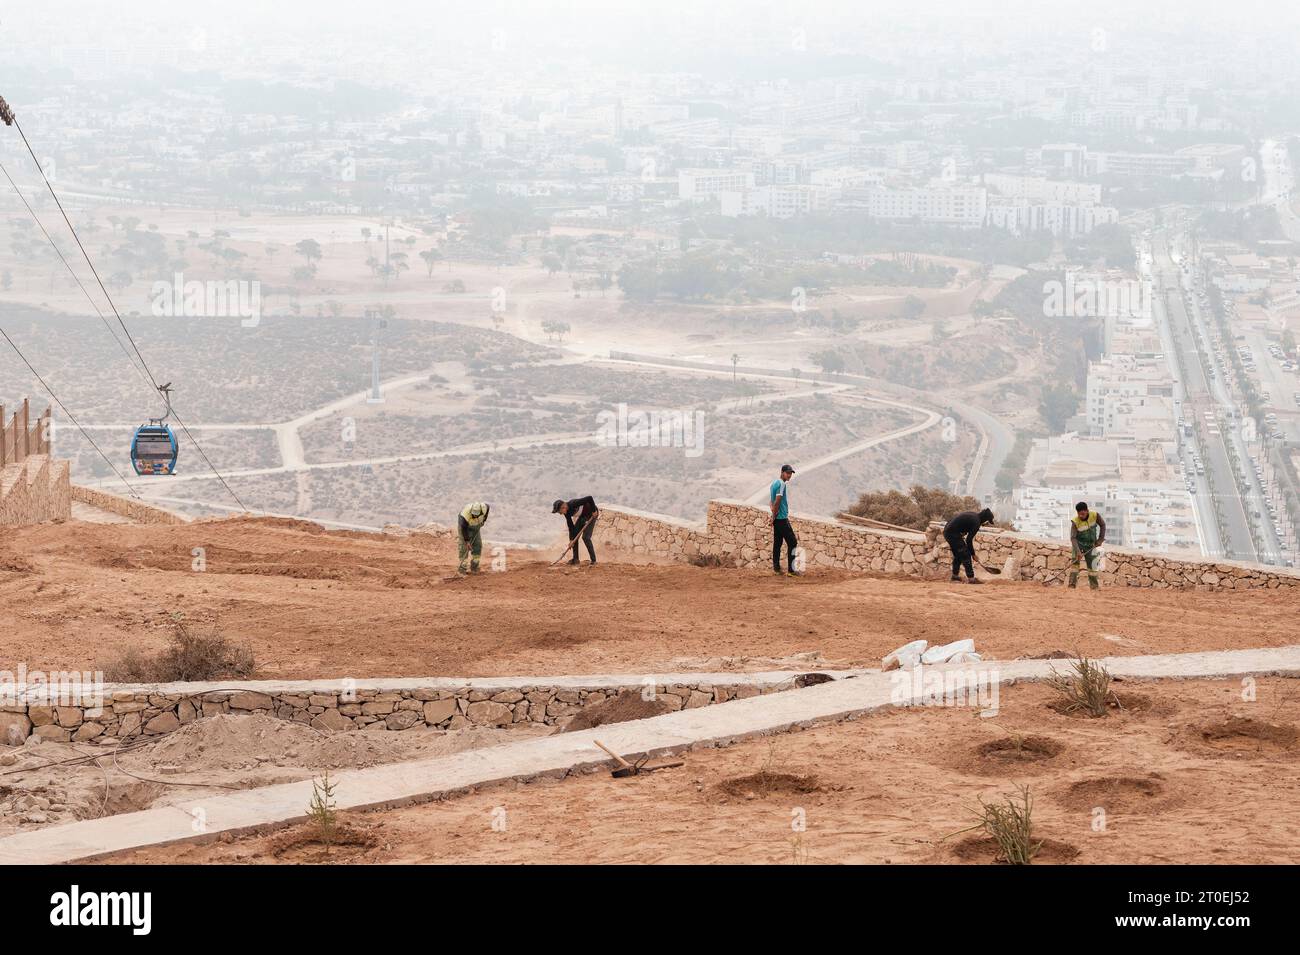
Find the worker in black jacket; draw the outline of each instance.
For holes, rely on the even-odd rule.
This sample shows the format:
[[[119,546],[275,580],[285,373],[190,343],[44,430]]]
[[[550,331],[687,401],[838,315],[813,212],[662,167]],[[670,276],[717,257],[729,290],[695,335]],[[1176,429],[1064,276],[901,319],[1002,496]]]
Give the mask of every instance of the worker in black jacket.
[[[576,566],[579,562],[578,540],[585,544],[591,564],[596,564],[596,556],[592,540],[594,525],[599,513],[593,497],[587,496],[567,501],[557,500],[553,502],[553,512],[564,515],[568,528],[569,539],[573,550],[573,556],[569,563]]]
[[[994,515],[991,509],[986,508],[979,512],[967,511],[956,514],[945,524],[943,535],[952,552],[952,582],[960,582],[960,569],[964,567],[969,583],[978,584],[973,568],[974,546],[975,536],[983,525],[993,523]]]

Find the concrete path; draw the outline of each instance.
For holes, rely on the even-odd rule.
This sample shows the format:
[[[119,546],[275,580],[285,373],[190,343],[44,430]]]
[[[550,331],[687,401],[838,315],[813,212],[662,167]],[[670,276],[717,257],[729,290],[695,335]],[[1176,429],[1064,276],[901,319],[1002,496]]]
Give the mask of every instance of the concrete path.
[[[918,702],[911,674],[870,673],[808,688],[677,712],[658,717],[435,758],[339,773],[336,794],[339,809],[387,808],[434,799],[467,789],[509,781],[562,776],[569,772],[586,770],[611,762],[592,742],[596,737],[622,755],[665,755],[828,722],[854,718],[891,706]],[[136,847],[212,838],[223,832],[237,833],[261,826],[290,823],[305,818],[313,788],[308,780],[17,834],[0,840],[0,864],[52,864],[92,858]],[[1112,674],[1134,679],[1238,678],[1248,676],[1300,676],[1300,646],[1266,649],[1104,659]],[[1045,679],[1069,661],[989,661],[971,666],[940,666],[922,672],[988,674],[1001,684]]]
[[[97,523],[117,524],[136,523],[129,518],[77,501],[73,501],[71,507],[71,518],[78,521]]]

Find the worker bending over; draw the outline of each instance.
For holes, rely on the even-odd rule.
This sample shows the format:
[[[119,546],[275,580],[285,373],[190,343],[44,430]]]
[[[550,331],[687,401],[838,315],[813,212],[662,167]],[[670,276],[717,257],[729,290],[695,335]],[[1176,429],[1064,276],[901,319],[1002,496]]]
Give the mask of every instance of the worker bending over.
[[[959,571],[964,567],[969,583],[974,584],[980,583],[975,576],[973,565],[975,536],[983,525],[993,523],[994,515],[991,509],[986,508],[978,512],[966,511],[954,515],[944,526],[943,535],[952,553],[951,581],[957,582],[961,580]]]
[[[479,573],[482,548],[482,528],[488,518],[490,508],[488,504],[480,502],[466,504],[458,518],[458,546],[459,560],[458,573],[465,574],[467,559],[469,557],[469,572]]]
[[[1072,561],[1068,585],[1071,589],[1076,587],[1081,561],[1086,564],[1090,589],[1099,589],[1097,566],[1101,556],[1099,552],[1105,538],[1106,526],[1104,519],[1095,511],[1090,510],[1087,503],[1082,501],[1076,504],[1075,515],[1071,520],[1070,538],[1072,549]]]
[[[564,516],[568,527],[569,539],[573,554],[570,564],[577,565],[579,561],[578,539],[585,544],[591,565],[596,563],[596,556],[592,540],[595,522],[600,514],[592,496],[587,496],[568,501],[556,500],[553,504],[553,513],[558,513]]]

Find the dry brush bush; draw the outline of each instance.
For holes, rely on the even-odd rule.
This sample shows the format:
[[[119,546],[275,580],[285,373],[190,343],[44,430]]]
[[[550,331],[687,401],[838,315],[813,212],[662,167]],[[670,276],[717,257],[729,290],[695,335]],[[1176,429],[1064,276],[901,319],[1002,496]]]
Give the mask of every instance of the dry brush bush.
[[[1118,698],[1111,688],[1112,677],[1103,665],[1080,655],[1071,665],[1070,672],[1059,673],[1053,669],[1052,674],[1046,684],[1059,695],[1058,706],[1065,713],[1083,712],[1092,717],[1100,717],[1107,714],[1109,707],[1119,705]]]
[[[255,660],[251,648],[236,644],[213,627],[194,630],[180,617],[174,617],[167,645],[158,653],[148,654],[136,648],[129,648],[104,667],[105,681],[112,683],[145,683],[204,682],[223,679],[247,679],[255,672]]]

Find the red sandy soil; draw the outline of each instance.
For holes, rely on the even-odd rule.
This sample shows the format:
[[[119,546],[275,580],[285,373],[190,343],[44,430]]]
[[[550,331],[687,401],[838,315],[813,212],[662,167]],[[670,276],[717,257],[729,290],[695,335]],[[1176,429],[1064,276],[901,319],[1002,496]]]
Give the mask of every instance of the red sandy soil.
[[[1042,684],[1002,687],[1000,715],[985,720],[969,709],[935,708],[900,710],[803,732],[682,754],[685,766],[621,781],[602,771],[562,780],[500,786],[444,801],[373,813],[344,813],[354,844],[334,849],[327,861],[379,863],[987,863],[994,855],[972,826],[979,800],[995,801],[1027,783],[1034,801],[1034,831],[1045,843],[1040,862],[1109,863],[1282,863],[1294,861],[1300,833],[1293,800],[1300,781],[1300,693],[1292,680],[1258,680],[1255,702],[1245,702],[1240,680],[1120,684],[1131,709],[1098,719],[1061,715],[1049,707],[1054,694]],[[157,847],[119,854],[106,861],[137,863],[253,863],[326,861],[306,824],[285,831],[257,833],[202,845]],[[1026,740],[1021,749],[1056,753],[1045,758],[987,756],[980,750],[1011,745],[1016,736]],[[806,820],[806,832],[791,828],[799,809]],[[769,773],[767,785],[752,785],[757,773]]]
[[[1026,582],[995,582],[979,587],[816,569],[802,579],[776,578],[770,572],[620,561],[606,550],[595,567],[549,569],[550,553],[509,552],[505,571],[454,581],[455,546],[429,534],[400,537],[322,529],[307,522],[231,517],[178,526],[113,525],[72,522],[6,529],[0,547],[0,669],[83,670],[101,668],[129,647],[152,651],[165,645],[172,613],[215,628],[254,650],[259,678],[294,678],[638,672],[669,669],[760,668],[763,660],[820,650],[825,666],[874,666],[887,651],[915,638],[939,642],[971,636],[988,658],[1007,659],[1054,650],[1080,651],[1092,656],[1276,646],[1297,642],[1297,597],[1277,592],[1220,593],[1112,588],[1097,594]],[[205,549],[206,571],[191,570],[196,547]]]

